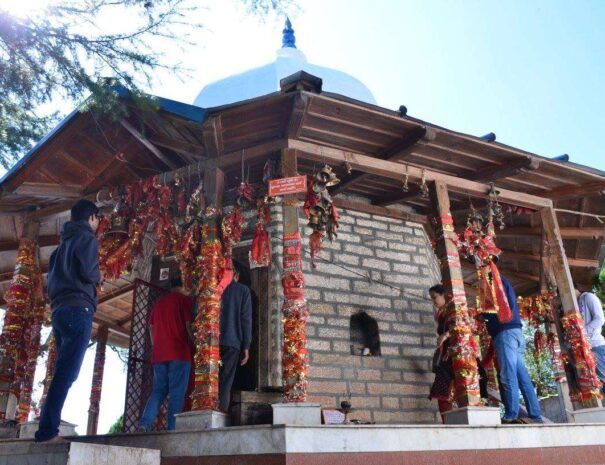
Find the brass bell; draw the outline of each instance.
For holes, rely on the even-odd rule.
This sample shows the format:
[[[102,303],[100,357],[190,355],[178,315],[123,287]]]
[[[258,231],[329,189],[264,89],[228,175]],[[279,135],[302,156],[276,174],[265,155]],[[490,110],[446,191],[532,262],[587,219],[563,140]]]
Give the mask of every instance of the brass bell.
[[[327,212],[324,206],[320,204],[319,204],[309,207],[310,215],[319,217],[323,216],[327,214]]]
[[[337,178],[334,172],[330,172],[329,178],[327,182],[326,183],[326,187],[331,187],[336,185],[340,183],[340,179]]]
[[[110,221],[111,223],[111,228],[105,233],[106,235],[117,234],[128,234],[128,228],[126,223],[126,219],[122,216],[117,215],[113,215]]]
[[[317,226],[318,228],[321,222],[320,217],[316,215],[312,215],[309,217],[308,226],[309,226],[315,229]]]
[[[353,171],[351,164],[347,161],[345,161],[343,167],[345,171],[346,175],[350,176],[352,173],[352,169]]]
[[[320,180],[325,183],[327,183],[330,179],[333,174],[332,168],[329,165],[325,164],[317,174],[316,179]]]
[[[313,184],[312,189],[314,193],[318,194],[320,193],[326,189],[326,185],[324,181],[321,181],[316,179]]]

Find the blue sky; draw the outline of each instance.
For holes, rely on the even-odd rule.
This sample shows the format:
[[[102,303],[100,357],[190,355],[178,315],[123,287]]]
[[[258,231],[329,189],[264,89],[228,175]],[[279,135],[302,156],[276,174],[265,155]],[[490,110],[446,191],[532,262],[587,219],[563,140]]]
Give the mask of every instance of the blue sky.
[[[309,62],[342,70],[358,78],[368,86],[381,106],[396,109],[402,104],[407,106],[409,115],[455,130],[476,135],[495,132],[499,141],[545,156],[555,156],[568,152],[572,161],[605,170],[601,138],[605,126],[605,1],[482,1],[310,0],[300,2],[300,10],[291,15],[298,46],[305,54]],[[199,13],[207,28],[196,36],[200,44],[182,56],[185,65],[192,69],[190,76],[159,75],[151,93],[190,103],[205,84],[232,74],[272,61],[281,43],[282,18],[270,17],[263,22],[245,15],[243,9],[232,2],[206,1],[210,8]],[[114,354],[108,354],[104,393],[101,404],[100,432],[104,432],[123,409],[124,373]],[[66,404],[63,418],[80,424],[80,433],[85,430],[93,357],[93,349],[87,355],[80,380],[75,384]],[[114,27],[127,23],[129,18],[110,18]],[[18,4],[24,0],[6,0]]]

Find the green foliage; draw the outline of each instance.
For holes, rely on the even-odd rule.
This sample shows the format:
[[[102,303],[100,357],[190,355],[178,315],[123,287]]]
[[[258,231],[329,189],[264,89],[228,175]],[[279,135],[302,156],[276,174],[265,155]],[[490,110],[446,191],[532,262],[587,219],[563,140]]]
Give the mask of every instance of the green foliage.
[[[537,392],[539,398],[548,397],[557,394],[557,390],[553,368],[553,362],[549,351],[545,350],[538,354],[536,353],[534,345],[534,339],[535,329],[526,325],[523,329],[526,342],[526,349],[524,357],[525,363],[531,378],[536,386]]]
[[[108,431],[108,434],[118,434],[123,432],[124,423],[123,422],[123,415],[122,415],[111,425]]]
[[[55,112],[41,111],[59,99],[66,99],[74,103],[81,102],[87,97],[85,108],[117,118],[124,116],[127,110],[115,91],[116,83],[128,89],[137,101],[144,102],[142,89],[149,86],[154,72],[159,69],[182,73],[186,71],[174,57],[193,44],[190,33],[202,27],[197,16],[198,2],[193,0],[65,0],[61,3],[48,6],[38,15],[23,18],[13,15],[0,4],[0,164],[7,169],[56,123],[60,115]],[[283,13],[293,0],[239,0],[249,12],[262,16],[272,11]],[[114,17],[128,14],[133,19],[128,30],[116,32],[105,32],[96,27],[98,17]],[[170,57],[160,53],[161,48],[171,50]],[[157,47],[160,40],[172,47]]]

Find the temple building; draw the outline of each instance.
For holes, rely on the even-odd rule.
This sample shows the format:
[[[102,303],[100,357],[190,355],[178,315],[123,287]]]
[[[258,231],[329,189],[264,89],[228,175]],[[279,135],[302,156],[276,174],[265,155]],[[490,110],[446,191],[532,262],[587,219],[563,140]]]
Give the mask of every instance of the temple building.
[[[492,133],[482,136],[463,134],[409,116],[404,105],[397,110],[379,107],[367,86],[344,72],[311,64],[297,46],[292,24],[287,20],[276,61],[205,86],[192,104],[156,97],[154,110],[137,108],[126,89],[115,87],[131,113],[118,122],[75,109],[0,180],[0,292],[3,296],[20,273],[14,266],[33,245],[32,265],[43,277],[72,203],[83,196],[94,201],[113,219],[130,209],[122,219],[132,228],[119,230],[132,242],[129,253],[117,258],[118,276],[105,282],[94,319],[93,339],[99,344],[93,387],[102,388],[104,351],[107,343],[130,349],[123,435],[97,436],[99,394],[92,394],[88,430],[83,443],[161,450],[161,463],[234,463],[327,463],[334,460],[356,463],[438,463],[439,454],[451,453],[449,463],[475,463],[479,460],[510,460],[511,464],[531,463],[536,453],[573,460],[579,450],[592,453],[605,432],[605,425],[580,426],[571,424],[605,420],[590,364],[581,351],[582,337],[568,344],[578,310],[571,280],[589,286],[602,261],[605,173],[569,161],[542,156],[500,143]],[[241,237],[222,233],[223,252],[247,267],[242,280],[255,295],[252,361],[237,374],[233,408],[228,418],[211,408],[198,408],[183,418],[175,433],[133,434],[151,387],[147,322],[154,299],[163,293],[171,278],[196,266],[177,245],[179,239],[159,250],[160,237],[170,229],[154,226],[161,212],[179,231],[195,220],[215,228],[235,211],[242,214]],[[522,426],[499,427],[497,384],[492,366],[490,395],[482,401],[474,386],[478,371],[472,342],[479,331],[472,322],[482,275],[464,254],[465,231],[490,236],[499,250],[497,266],[521,298],[548,298],[548,311],[539,322],[541,330],[553,337],[553,359],[568,361],[554,364],[558,395],[543,404],[545,421],[570,424],[537,426],[535,435],[526,435]],[[427,289],[442,281],[448,294],[460,349],[454,350],[457,410],[444,429],[435,403],[427,398],[435,375],[430,371],[436,340],[435,312]],[[15,382],[15,340],[4,338],[0,394],[0,418],[28,422],[27,373]],[[264,207],[270,216],[265,224],[271,255],[264,264],[250,258]],[[305,176],[307,190],[264,197],[272,180]],[[148,209],[126,200],[136,186],[146,189]],[[497,230],[471,230],[473,219],[480,215]],[[171,193],[171,207],[152,203],[161,190]],[[206,202],[194,216],[188,208],[201,192]],[[22,443],[11,443],[15,454],[34,453]],[[335,418],[342,412],[347,423],[323,427]],[[214,401],[201,386],[197,400]],[[142,225],[140,242],[133,240],[136,225]],[[194,415],[204,415],[203,425],[221,428],[206,430]],[[248,186],[256,193],[248,199],[242,186]],[[315,201],[326,208],[314,216]],[[0,443],[0,464],[8,448]],[[202,307],[197,322],[206,316]]]

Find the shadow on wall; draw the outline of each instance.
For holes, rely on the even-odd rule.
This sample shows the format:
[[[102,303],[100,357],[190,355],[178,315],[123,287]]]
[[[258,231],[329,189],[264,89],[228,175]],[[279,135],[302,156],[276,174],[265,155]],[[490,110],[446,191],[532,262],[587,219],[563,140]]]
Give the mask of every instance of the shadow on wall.
[[[364,311],[352,315],[350,318],[350,330],[351,354],[365,356],[381,356],[379,328],[376,320]]]

